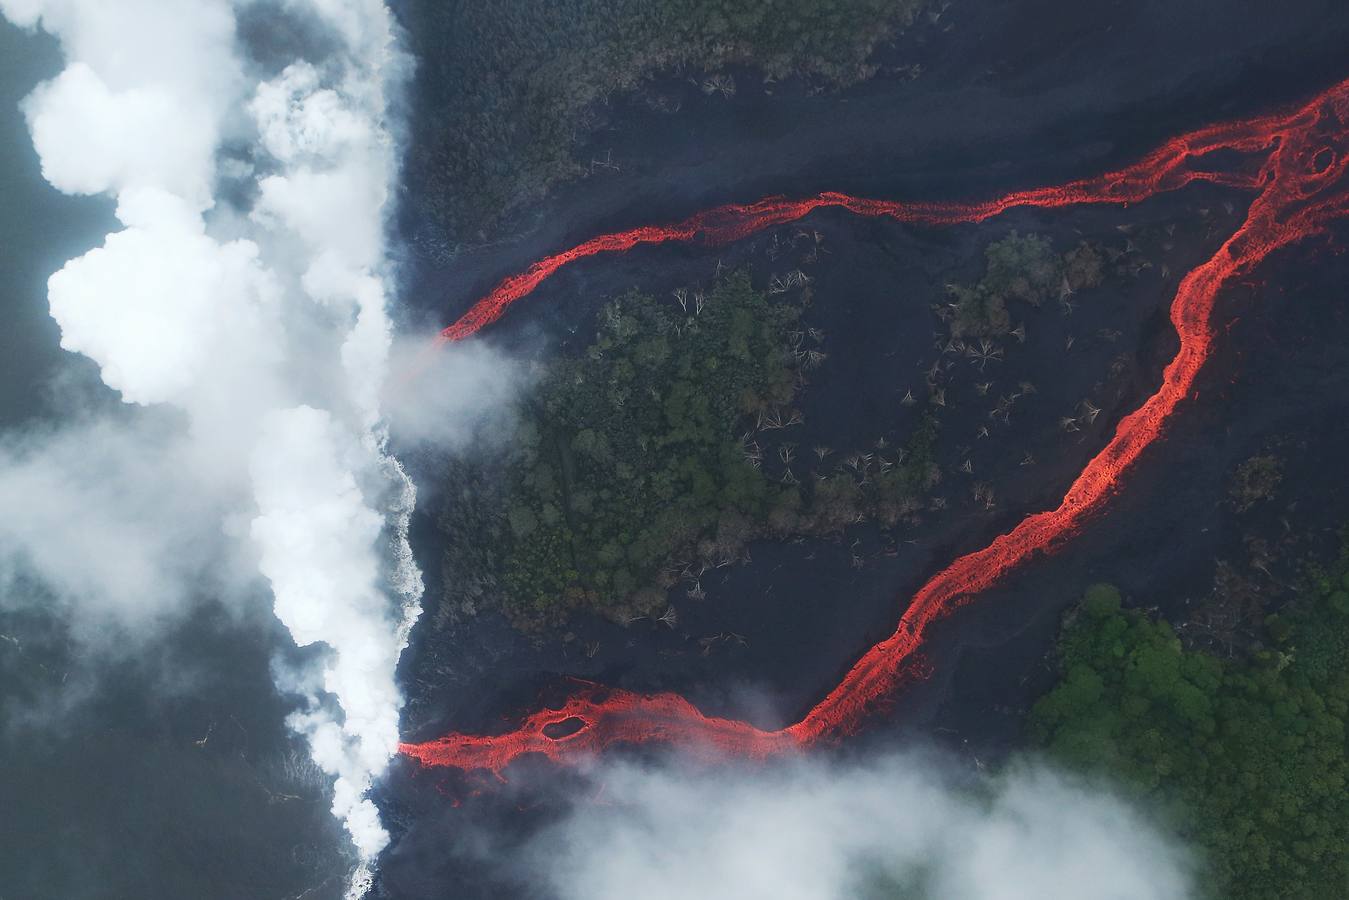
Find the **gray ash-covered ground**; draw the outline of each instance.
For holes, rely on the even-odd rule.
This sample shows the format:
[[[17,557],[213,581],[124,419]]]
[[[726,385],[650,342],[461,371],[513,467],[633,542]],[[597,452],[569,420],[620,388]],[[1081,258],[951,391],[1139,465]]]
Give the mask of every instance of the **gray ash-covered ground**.
[[[1340,474],[1349,373],[1349,310],[1328,301],[1349,269],[1322,244],[1282,253],[1250,284],[1233,287],[1219,311],[1224,340],[1174,425],[1132,473],[1120,497],[1061,553],[1031,564],[934,629],[927,650],[933,677],[903,692],[846,753],[902,739],[945,743],[985,764],[1018,746],[1023,713],[1053,678],[1050,651],[1061,613],[1094,580],[1117,582],[1132,601],[1180,620],[1210,592],[1219,558],[1250,575],[1248,536],[1279,542],[1296,521],[1295,551],[1267,577],[1287,586],[1296,582],[1289,561],[1332,544],[1349,493]],[[498,624],[478,623],[444,644],[447,679],[423,699],[428,717],[415,737],[431,737],[448,727],[490,729],[566,689],[555,675],[565,672],[638,689],[680,689],[706,710],[775,726],[816,700],[865,645],[889,632],[906,593],[960,552],[978,547],[1025,512],[1051,504],[1114,423],[1146,393],[1175,344],[1163,316],[1170,297],[1157,271],[1143,270],[1135,281],[1099,288],[1097,317],[1130,312],[1134,370],[1116,382],[1093,430],[1063,433],[1056,401],[1008,431],[1045,444],[1035,467],[1020,467],[1020,454],[990,455],[991,478],[1006,486],[995,512],[957,506],[913,530],[921,542],[890,558],[877,538],[858,532],[871,551],[860,570],[851,564],[851,539],[753,547],[754,564],[728,569],[720,582],[705,578],[706,600],[677,600],[681,617],[677,629],[578,622],[578,641],[599,640],[602,649],[592,660],[555,642],[540,648]],[[384,804],[411,833],[393,857],[392,875],[433,886],[457,865],[444,846],[421,842],[479,827],[515,833],[547,819],[579,785],[543,764],[513,773],[510,787],[490,783],[478,797],[457,774],[399,766]],[[1238,516],[1229,497],[1234,471],[1250,455],[1278,453],[1285,474],[1273,498]],[[1094,353],[1075,367],[1062,367],[1062,355],[1045,353],[1030,371],[1057,378],[1066,398],[1096,387],[1113,356]],[[1221,193],[1206,188],[1172,198],[1173,209],[1221,208]],[[718,644],[704,657],[697,636],[736,628],[752,638],[745,646]],[[1070,317],[1048,306],[1030,321],[1092,324],[1084,301]],[[879,374],[863,364],[831,388],[845,393]],[[947,433],[980,419],[954,405],[947,412]],[[503,884],[478,861],[468,867],[490,892]],[[831,389],[823,370],[806,395]],[[840,308],[831,325],[836,336],[848,312]],[[970,229],[971,248],[982,246],[981,229]],[[824,287],[814,313],[827,319]],[[1049,234],[1048,222],[1017,222]],[[1159,231],[1169,221],[1158,203]],[[1142,220],[1149,212],[1146,205],[1130,212]],[[1202,237],[1189,252],[1203,254]]]
[[[1232,645],[1214,637],[1207,624],[1220,565],[1245,580],[1271,610],[1296,596],[1302,562],[1335,553],[1349,506],[1349,483],[1342,462],[1349,439],[1349,313],[1342,286],[1349,264],[1339,250],[1347,235],[1341,230],[1332,241],[1314,241],[1278,254],[1249,281],[1226,292],[1217,313],[1223,337],[1198,380],[1196,390],[1159,443],[1145,454],[1118,498],[1062,552],[1029,565],[930,633],[928,652],[937,663],[931,681],[897,700],[891,721],[898,727],[970,748],[986,760],[1006,754],[1021,738],[1023,713],[1053,680],[1053,660],[1045,655],[1057,632],[1059,616],[1091,582],[1106,581],[1120,586],[1130,604],[1154,610],[1176,624],[1185,641],[1223,654],[1240,653],[1259,630],[1249,622],[1238,625]],[[1280,461],[1281,478],[1271,497],[1240,511],[1232,493],[1239,467],[1254,456],[1271,454]]]
[[[584,262],[568,281],[551,282],[513,311],[511,324],[540,340],[532,310],[565,305],[567,318],[591,323],[605,276],[663,296],[671,285],[709,281],[717,264],[749,267],[760,284],[801,261],[769,250],[804,230],[822,236],[808,271],[813,297],[802,324],[822,331],[828,359],[812,373],[797,403],[804,424],[755,434],[764,449],[763,472],[774,479],[787,472],[777,448],[795,445],[799,478],[809,478],[812,466],[833,470],[849,455],[901,447],[928,415],[939,423],[936,458],[943,477],[916,521],[888,531],[864,522],[830,538],[755,542],[750,562],[706,570],[669,591],[678,620],[669,625],[647,618],[625,627],[584,615],[542,635],[515,635],[491,612],[436,629],[438,593],[428,597],[428,617],[413,665],[404,735],[423,740],[447,730],[491,728],[491,720],[540,675],[567,674],[638,690],[678,690],[708,711],[775,727],[788,722],[826,692],[861,650],[890,629],[919,580],[963,549],[973,549],[1026,514],[1052,505],[1086,461],[1107,440],[1115,420],[1150,392],[1176,343],[1165,318],[1177,279],[1212,252],[1239,220],[1241,195],[1200,186],[1126,210],[1023,211],[984,225],[931,229],[828,212],[717,251],[666,247]],[[985,247],[1013,232],[1042,234],[1059,253],[1085,242],[1099,248],[1105,271],[1103,283],[1039,305],[1011,301],[1012,333],[990,338],[991,358],[977,356],[977,338],[951,346],[949,327],[933,311],[948,302],[945,284],[975,282],[983,275]],[[561,353],[587,343],[589,326],[550,333],[546,323],[544,342]],[[816,446],[834,448],[822,465],[813,459]],[[438,502],[456,502],[431,496],[425,515],[434,519]]]
[[[899,441],[926,404],[922,373],[941,356],[932,309],[946,282],[977,280],[986,244],[1015,230],[1051,237],[1060,253],[1084,239],[1118,247],[1129,241],[1150,265],[1083,292],[1070,316],[1052,300],[1036,311],[1014,305],[1012,322],[1026,321],[1027,343],[999,340],[1006,359],[980,370],[961,357],[943,410],[940,455],[949,506],[891,540],[862,525],[842,539],[753,545],[753,563],[707,573],[696,602],[676,588],[677,627],[576,620],[573,641],[525,639],[492,615],[440,635],[419,629],[403,670],[406,739],[429,739],[447,730],[494,730],[565,687],[564,674],[640,690],[679,690],[706,711],[775,726],[791,720],[827,691],[862,650],[892,630],[905,598],[931,573],[1037,510],[1049,507],[1126,413],[1151,392],[1177,343],[1166,317],[1177,279],[1208,255],[1241,219],[1245,194],[1197,185],[1135,206],[1014,211],[983,225],[928,229],[822,211],[801,224],[822,232],[828,252],[809,270],[817,293],[807,318],[826,333],[828,358],[802,396],[801,448]],[[836,189],[880,197],[972,198],[1093,173],[1123,164],[1177,131],[1295,99],[1339,77],[1345,25],[1327,4],[1309,2],[1282,9],[1123,4],[1087,9],[1047,0],[1013,13],[990,3],[951,9],[955,31],[922,47],[923,78],[882,78],[839,97],[740,92],[732,104],[699,101],[668,118],[635,107],[595,144],[624,161],[624,170],[562,190],[514,240],[463,256],[447,267],[422,266],[414,280],[428,322],[443,324],[500,278],[541,255],[603,231],[672,219],[716,203]],[[1031,563],[930,632],[931,678],[905,691],[850,749],[903,739],[946,743],[985,763],[1018,747],[1023,713],[1053,679],[1051,650],[1060,615],[1093,581],[1114,581],[1131,601],[1181,620],[1210,592],[1219,558],[1250,574],[1248,535],[1276,540],[1295,516],[1304,554],[1343,522],[1349,321],[1342,305],[1346,259],[1319,239],[1278,254],[1249,281],[1225,290],[1216,313],[1223,338],[1169,430],[1129,474],[1119,497],[1060,553]],[[381,887],[387,896],[430,897],[453,882],[463,896],[532,895],[458,842],[477,827],[519,836],[550,816],[570,793],[570,775],[525,771],[474,796],[455,773],[422,771],[402,760],[382,788],[381,806],[398,839],[382,862]],[[750,264],[762,280],[772,271],[761,255],[770,232],[721,251],[674,245],[591,259],[561,272],[499,322],[494,340],[566,352],[603,300],[635,286],[656,294],[709,277],[718,257]],[[1228,498],[1235,468],[1262,451],[1285,460],[1276,498],[1238,516]],[[995,396],[1025,379],[1036,385],[1006,424],[979,438]],[[416,548],[428,571],[429,621],[440,590],[435,529],[422,521]],[[1094,421],[1065,432],[1061,419],[1081,415],[1084,398],[1101,410]],[[972,497],[974,479],[995,485],[992,509]],[[699,642],[726,632],[745,636],[739,641]],[[898,402],[910,387],[921,402],[912,408]],[[1293,583],[1287,563],[1268,578]],[[985,398],[972,385],[995,381]]]

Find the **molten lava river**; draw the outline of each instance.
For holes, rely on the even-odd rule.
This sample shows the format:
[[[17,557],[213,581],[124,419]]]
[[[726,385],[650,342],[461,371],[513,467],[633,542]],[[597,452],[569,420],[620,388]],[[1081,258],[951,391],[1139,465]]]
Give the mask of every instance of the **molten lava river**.
[[[1054,208],[1089,203],[1126,205],[1203,180],[1254,193],[1245,219],[1215,254],[1180,280],[1169,314],[1179,338],[1179,349],[1164,370],[1158,389],[1119,423],[1112,438],[1071,483],[1057,508],[1032,514],[985,547],[955,560],[919,587],[891,635],[862,654],[836,687],[792,725],[770,732],[736,720],[705,716],[685,698],[673,693],[642,694],[585,683],[559,707],[534,712],[505,733],[486,735],[451,733],[430,742],[401,744],[401,752],[426,765],[501,773],[511,762],[531,753],[565,764],[591,757],[616,744],[656,742],[758,759],[835,739],[856,731],[869,711],[919,670],[918,653],[929,625],[971,599],[1032,557],[1059,549],[1119,488],[1124,474],[1159,435],[1193,385],[1215,339],[1211,321],[1217,295],[1227,283],[1246,274],[1279,248],[1324,231],[1329,223],[1349,212],[1349,191],[1343,179],[1349,159],[1349,84],[1346,80],[1294,110],[1208,127],[1174,138],[1134,164],[1114,172],[1058,186],[1019,191],[979,203],[907,203],[824,193],[804,199],[767,198],[752,204],[720,206],[679,222],[602,235],[540,261],[504,281],[440,334],[441,342],[463,340],[491,323],[561,267],[590,256],[672,241],[722,245],[827,207],[926,226],[983,221],[1016,207]],[[1210,168],[1218,151],[1239,165]]]

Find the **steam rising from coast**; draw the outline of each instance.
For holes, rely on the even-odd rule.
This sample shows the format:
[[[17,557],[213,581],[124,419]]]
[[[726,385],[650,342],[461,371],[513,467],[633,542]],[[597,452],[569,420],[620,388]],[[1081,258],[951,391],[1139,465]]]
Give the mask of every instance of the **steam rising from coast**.
[[[401,698],[394,671],[420,609],[422,583],[406,534],[417,491],[388,450],[388,422],[410,441],[454,447],[486,409],[504,405],[521,378],[480,342],[448,349],[418,368],[426,392],[386,391],[396,349],[390,315],[393,279],[384,229],[396,184],[398,124],[392,110],[407,72],[391,15],[380,0],[0,0],[0,13],[22,27],[45,30],[61,42],[65,70],[34,90],[23,107],[45,178],[62,193],[108,197],[121,227],[49,279],[49,303],[65,349],[89,359],[125,406],[110,413],[88,395],[72,394],[62,423],[0,438],[0,505],[23,514],[0,517],[0,583],[35,578],[70,621],[73,634],[95,653],[125,652],[213,596],[244,609],[261,588],[270,591],[272,612],[307,653],[304,667],[274,666],[277,689],[298,698],[289,722],[333,784],[333,812],[348,828],[358,860],[348,896],[365,894],[374,861],[390,840],[367,793],[397,750]],[[906,755],[851,768],[820,760],[716,771],[601,764],[602,787],[506,863],[561,900],[707,897],[821,900],[918,890],[953,900],[1183,900],[1190,895],[1186,859],[1111,798],[1042,772],[1022,772],[972,790],[954,785],[928,760]],[[296,46],[258,48],[241,23],[260,10],[287,21]],[[463,834],[457,823],[447,840],[488,846],[492,834]]]
[[[60,192],[110,197],[122,228],[50,277],[49,302],[65,348],[95,361],[103,382],[133,408],[113,415],[78,412],[48,432],[9,436],[0,451],[0,502],[35,514],[0,524],[0,578],[36,577],[58,602],[76,611],[92,643],[100,632],[132,642],[206,593],[237,600],[257,591],[259,571],[271,585],[276,615],[300,645],[321,648],[311,669],[278,672],[279,686],[303,697],[290,725],[307,738],[315,760],[334,780],[334,813],[345,822],[362,861],[369,863],[389,840],[365,791],[396,751],[400,697],[393,676],[423,589],[405,535],[416,492],[387,451],[379,400],[391,350],[390,284],[384,229],[397,173],[390,105],[406,72],[390,13],[379,0],[117,0],[0,0],[0,12],[20,27],[44,30],[59,39],[67,64],[57,77],[36,87],[23,106],[45,177]],[[239,18],[263,8],[313,39],[278,54],[254,54],[240,34]]]

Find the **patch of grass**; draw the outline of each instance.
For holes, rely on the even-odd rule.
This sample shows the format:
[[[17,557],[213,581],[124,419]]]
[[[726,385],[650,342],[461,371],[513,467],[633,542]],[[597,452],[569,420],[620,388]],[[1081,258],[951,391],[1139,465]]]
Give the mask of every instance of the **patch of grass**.
[[[1237,512],[1245,512],[1259,502],[1272,498],[1282,479],[1282,462],[1272,454],[1261,454],[1249,458],[1238,467],[1234,476],[1229,494],[1233,506]]]

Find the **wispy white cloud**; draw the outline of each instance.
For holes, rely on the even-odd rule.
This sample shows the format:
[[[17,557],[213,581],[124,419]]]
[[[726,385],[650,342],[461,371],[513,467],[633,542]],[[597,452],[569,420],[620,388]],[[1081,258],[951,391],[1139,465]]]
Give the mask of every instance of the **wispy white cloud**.
[[[380,408],[400,442],[408,446],[430,445],[451,452],[462,451],[474,439],[498,437],[493,426],[505,425],[511,418],[502,412],[514,409],[514,402],[533,380],[534,373],[516,357],[483,339],[447,345],[429,352],[429,340],[407,337],[396,342],[393,357],[397,362],[388,380]]]
[[[291,721],[333,783],[335,809],[367,866],[389,840],[365,791],[395,753],[400,699],[393,671],[419,609],[421,583],[405,534],[416,492],[386,450],[382,424],[389,420],[412,440],[453,444],[518,384],[518,371],[484,345],[464,345],[409,368],[412,391],[384,391],[393,348],[384,225],[396,173],[388,101],[404,70],[388,12],[378,0],[277,0],[290,13],[335,36],[330,54],[262,72],[250,64],[235,34],[238,9],[260,0],[0,0],[0,11],[19,25],[44,28],[61,40],[68,66],[23,106],[46,177],[59,191],[115,197],[121,229],[51,277],[48,298],[65,347],[97,362],[105,384],[139,409],[122,416],[78,419],[52,431],[10,437],[0,448],[0,506],[24,512],[0,521],[0,577],[37,576],[91,642],[140,634],[184,615],[203,591],[238,600],[266,580],[275,612],[299,645],[321,648],[309,670],[277,673],[279,687],[301,696]],[[1185,860],[1121,803],[1042,771],[1025,771],[971,793],[916,756],[862,766],[816,764],[721,771],[615,767],[603,769],[604,793],[533,843],[525,863],[562,900],[701,898],[824,900],[859,897],[868,879],[919,887],[944,900],[1179,900],[1189,896]],[[220,199],[221,183],[246,186],[247,207],[231,208]],[[369,883],[367,868],[352,883],[356,895]]]
[[[199,470],[193,447],[173,417],[142,416],[129,421],[87,420],[66,423],[58,429],[7,437],[0,445],[0,507],[10,512],[0,519],[0,597],[9,605],[56,604],[75,638],[109,654],[140,649],[143,636],[177,621],[188,598],[231,590],[247,581],[252,554],[238,543],[221,541],[228,509],[218,490],[201,491],[199,484],[212,476]],[[43,590],[27,590],[18,581],[24,576],[37,576]]]
[[[687,900],[845,900],[904,897],[950,900],[1183,900],[1191,896],[1189,859],[1134,811],[1110,795],[1041,768],[1015,768],[999,780],[960,783],[920,754],[903,754],[864,764],[833,764],[818,760],[790,765],[716,770],[618,765],[602,768],[596,775],[603,788],[530,845],[528,855],[533,875],[561,900]]]

